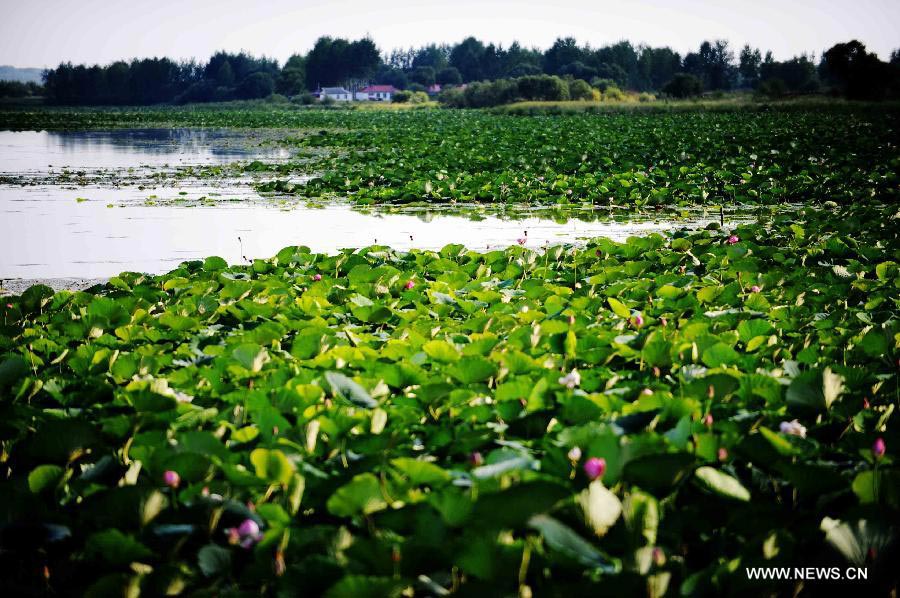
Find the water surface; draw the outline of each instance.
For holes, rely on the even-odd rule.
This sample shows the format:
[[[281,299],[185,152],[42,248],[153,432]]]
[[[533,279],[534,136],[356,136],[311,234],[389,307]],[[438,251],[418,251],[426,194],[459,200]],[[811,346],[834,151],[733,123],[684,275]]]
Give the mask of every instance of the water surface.
[[[220,164],[243,159],[275,159],[288,157],[288,151],[273,144],[265,135],[219,129],[174,128],[170,129],[129,129],[86,131],[0,131],[0,174],[28,174],[45,173],[49,171],[122,168]]]
[[[718,219],[718,215],[701,215],[679,222],[643,217],[617,221],[605,213],[583,212],[578,220],[522,211],[515,216],[486,214],[474,219],[465,207],[442,207],[442,211],[405,208],[389,213],[365,212],[344,202],[315,207],[290,198],[262,196],[253,189],[248,178],[199,179],[168,177],[164,184],[149,176],[142,185],[118,174],[141,167],[153,172],[172,166],[220,164],[249,159],[277,160],[289,157],[265,132],[192,129],[136,129],[128,130],[75,132],[0,132],[0,173],[30,184],[0,184],[0,278],[105,278],[126,270],[162,274],[183,261],[219,255],[231,263],[270,257],[287,245],[306,245],[318,253],[379,243],[399,249],[418,248],[438,249],[449,243],[462,243],[474,249],[498,248],[521,242],[531,247],[603,236],[617,240],[683,225],[700,226]],[[94,179],[89,185],[47,184],[46,174],[67,169],[91,169],[114,174]]]

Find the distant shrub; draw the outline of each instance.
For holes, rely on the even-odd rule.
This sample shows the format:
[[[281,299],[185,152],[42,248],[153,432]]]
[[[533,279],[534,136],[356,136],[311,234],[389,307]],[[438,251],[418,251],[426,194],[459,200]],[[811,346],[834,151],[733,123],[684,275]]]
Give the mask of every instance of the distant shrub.
[[[603,93],[603,101],[623,101],[627,99],[626,94],[622,90],[615,86],[609,86]]]
[[[515,100],[518,94],[518,90],[515,80],[503,79],[499,79],[492,82],[476,82],[468,85],[464,92],[466,106],[470,107],[479,108],[495,106],[507,103]]]
[[[293,103],[303,105],[310,105],[316,103],[316,99],[310,92],[306,92],[293,96],[290,101]]]
[[[282,104],[289,103],[290,100],[285,96],[277,93],[273,93],[265,99],[269,103]]]
[[[788,92],[788,88],[785,82],[779,78],[771,78],[763,81],[759,84],[757,92],[762,95],[771,98],[779,98],[785,96]]]
[[[332,97],[325,95],[327,96],[323,96],[320,100],[320,103],[325,106],[331,106],[335,104],[336,100]]]
[[[656,97],[653,93],[643,92],[638,95],[638,101],[643,103],[651,102],[656,100]]]
[[[39,94],[43,88],[32,82],[24,83],[24,82],[5,80],[0,80],[0,97],[7,98],[23,98]]]
[[[406,90],[404,91],[400,91],[394,94],[392,101],[395,103],[402,103],[419,104],[427,102],[429,99],[427,93],[420,91],[414,91]]]
[[[676,98],[686,98],[699,95],[703,89],[703,85],[701,80],[693,75],[685,73],[678,73],[664,86],[662,90],[666,95]]]
[[[590,100],[593,96],[591,86],[585,81],[581,79],[575,79],[570,82],[568,92],[571,100]]]
[[[455,108],[464,108],[466,104],[465,94],[463,89],[458,87],[450,87],[441,91],[437,98],[438,102],[448,107]]]
[[[591,86],[601,92],[605,92],[609,87],[617,87],[617,83],[612,79],[596,77],[590,81]]]
[[[498,106],[522,100],[529,101],[565,101],[570,99],[589,100],[595,98],[589,85],[584,80],[575,80],[570,83],[558,76],[544,75],[530,75],[512,79],[500,79],[470,83],[464,88],[452,88],[444,90],[438,97],[438,101],[445,106],[460,108],[464,107],[479,108]],[[574,91],[574,97],[570,93],[570,85]]]
[[[557,76],[545,75],[524,76],[517,80],[518,91],[521,98],[525,100],[554,101],[569,100],[569,93],[568,86],[564,80]]]

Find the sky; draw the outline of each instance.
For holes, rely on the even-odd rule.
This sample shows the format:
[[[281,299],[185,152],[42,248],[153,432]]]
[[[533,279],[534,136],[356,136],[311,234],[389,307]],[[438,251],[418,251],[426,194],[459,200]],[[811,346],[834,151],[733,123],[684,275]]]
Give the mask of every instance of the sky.
[[[435,42],[455,43],[470,35],[506,46],[515,40],[528,47],[548,48],[558,36],[570,36],[596,47],[625,39],[655,46],[667,45],[682,53],[696,49],[704,39],[727,39],[736,51],[745,43],[771,51],[779,61],[804,52],[819,55],[832,44],[856,38],[885,60],[900,44],[900,0],[477,0],[0,0],[0,63],[21,67],[52,67],[63,61],[94,64],[138,57],[162,56],[203,61],[217,50],[244,51],[284,61],[293,53],[306,53],[321,34],[354,39],[369,35],[383,51]]]

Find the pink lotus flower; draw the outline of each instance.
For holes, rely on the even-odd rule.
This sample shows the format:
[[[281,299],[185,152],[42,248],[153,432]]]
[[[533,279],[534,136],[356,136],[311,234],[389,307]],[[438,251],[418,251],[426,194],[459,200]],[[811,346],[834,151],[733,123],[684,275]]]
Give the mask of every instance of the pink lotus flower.
[[[760,292],[761,290],[761,288],[757,285],[753,285],[751,288],[751,292],[756,293]]]
[[[482,454],[477,451],[473,451],[469,456],[469,460],[470,464],[474,467],[478,467],[482,465],[484,461]]]
[[[717,456],[719,461],[723,461],[727,460],[728,456],[728,451],[724,447],[720,447],[717,452]]]
[[[641,314],[639,313],[631,317],[631,324],[636,328],[641,328],[644,324],[644,320]]]
[[[726,242],[730,245],[731,245],[735,244],[739,242],[739,237],[735,235],[732,235],[727,238]]]
[[[525,245],[525,244],[527,241],[527,239],[525,238],[519,238],[518,237],[517,242],[519,245]]]
[[[314,281],[321,281],[322,279],[322,275],[319,273],[317,273],[312,277]]]
[[[180,477],[178,473],[172,470],[166,470],[163,475],[163,481],[165,485],[173,489],[177,488],[180,484]]]
[[[712,427],[713,423],[714,423],[714,419],[711,413],[707,413],[703,419],[703,424],[708,427]]]
[[[567,456],[571,462],[576,463],[581,459],[582,453],[581,449],[579,447],[575,446],[568,451]]]
[[[660,322],[661,326],[666,327],[668,323],[667,319],[665,317],[661,317],[663,318],[660,318]]]
[[[261,540],[263,536],[260,530],[259,526],[255,520],[247,518],[236,528],[229,528],[225,530],[231,544],[237,544],[246,549],[250,548]]]
[[[884,439],[879,437],[875,441],[872,447],[872,452],[873,456],[877,459],[881,459],[885,455],[886,451],[886,445]]]
[[[405,287],[408,291],[409,290],[413,289],[415,285],[414,281],[410,280],[405,283]]]
[[[601,477],[604,475],[606,468],[606,461],[602,458],[592,457],[585,462],[583,468],[586,475],[592,481]]]
[[[14,307],[12,303],[7,303],[6,306],[8,309],[12,309]]]

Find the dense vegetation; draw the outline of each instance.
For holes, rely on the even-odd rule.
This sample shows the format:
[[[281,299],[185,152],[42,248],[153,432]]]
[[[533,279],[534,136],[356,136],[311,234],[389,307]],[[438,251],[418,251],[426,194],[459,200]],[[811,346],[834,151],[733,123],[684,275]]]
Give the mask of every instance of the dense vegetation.
[[[0,98],[4,99],[11,98],[19,99],[40,96],[44,93],[41,85],[33,82],[25,82],[6,80],[0,80]]]
[[[272,166],[252,162],[243,168],[274,175],[267,187],[320,198],[347,196],[360,203],[453,202],[651,207],[728,204],[752,207],[752,220],[732,227],[533,248],[525,235],[517,247],[484,252],[453,245],[440,250],[401,252],[375,245],[326,256],[290,246],[270,259],[230,266],[218,257],[185,263],[162,277],[126,272],[87,292],[58,292],[39,285],[0,303],[0,575],[9,594],[394,595],[704,595],[821,592],[841,585],[747,580],[746,566],[868,567],[868,580],[851,586],[872,595],[896,590],[900,473],[897,465],[900,254],[896,110],[854,106],[711,111],[645,110],[524,119],[476,111],[227,110],[197,109],[0,111],[0,129],[182,125],[290,128],[299,159]],[[316,174],[305,187],[286,182],[300,173]]]
[[[428,111],[399,114],[317,114],[318,122],[347,128],[311,132],[295,140],[298,147],[337,148],[338,152],[315,153],[301,162],[269,165],[255,164],[249,168],[291,174],[300,169],[318,174],[308,182],[297,186],[280,177],[263,185],[263,189],[309,195],[349,196],[359,203],[435,201],[576,204],[640,207],[703,204],[770,204],[827,199],[847,204],[862,195],[881,202],[898,199],[897,142],[900,112],[876,110],[864,115],[850,110],[802,107],[795,110],[759,110],[711,112],[613,112],[602,117],[539,117],[535,119],[507,118],[473,112]]]
[[[637,47],[626,41],[599,48],[578,45],[574,38],[559,39],[545,51],[524,48],[515,42],[508,49],[468,38],[455,45],[429,45],[418,49],[396,50],[383,58],[370,38],[352,41],[322,36],[306,55],[294,54],[282,67],[270,59],[218,52],[205,64],[190,62],[179,63],[166,58],[119,61],[106,66],[62,64],[44,73],[47,102],[66,105],[137,105],[263,98],[275,93],[294,96],[326,86],[341,85],[354,89],[371,82],[422,92],[433,83],[450,86],[481,81],[512,79],[543,74],[584,81],[601,89],[608,86],[637,91],[671,91],[679,98],[706,90],[757,89],[770,96],[825,91],[858,99],[880,99],[900,96],[900,53],[894,51],[889,62],[882,61],[857,41],[838,44],[824,53],[818,66],[806,55],[778,63],[768,51],[764,57],[759,50],[744,46],[736,59],[726,40],[704,41],[696,51],[682,56],[668,48]]]

